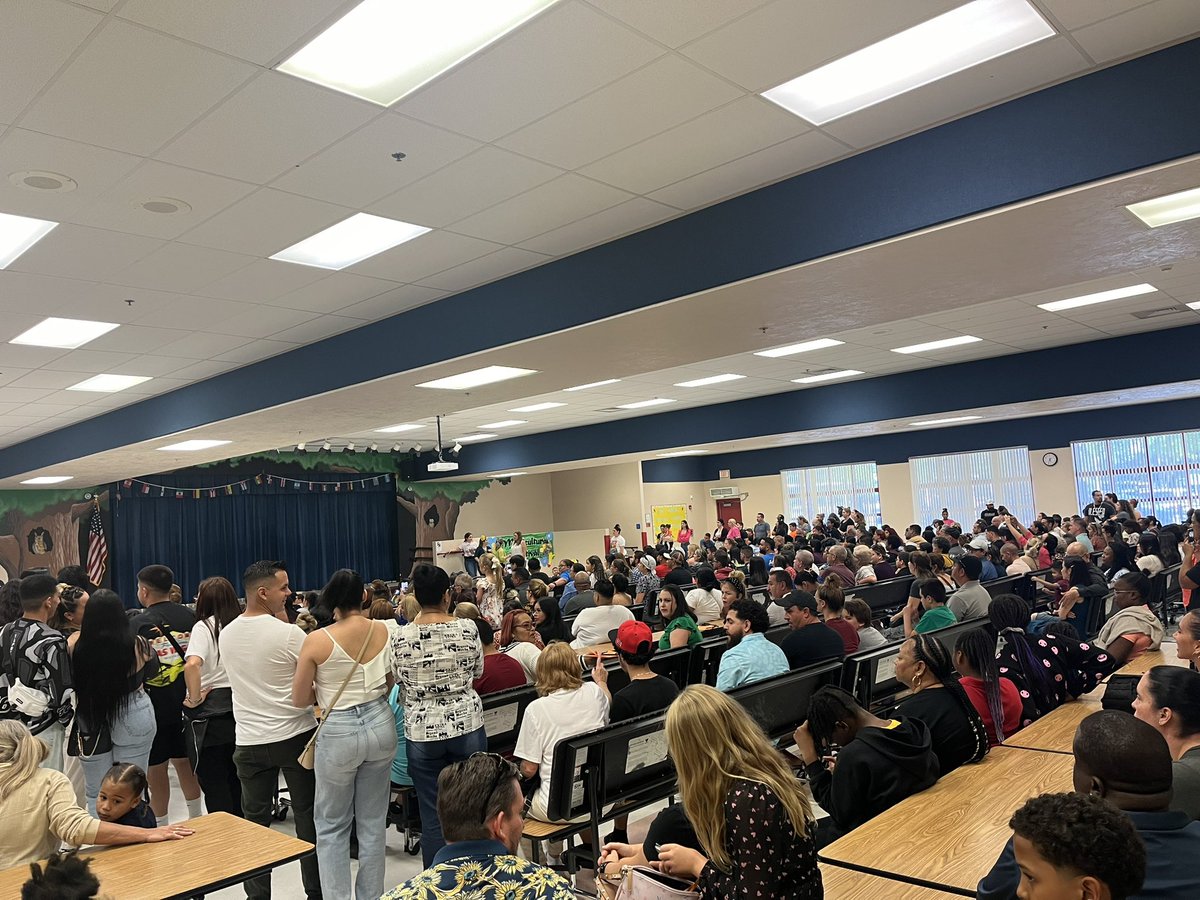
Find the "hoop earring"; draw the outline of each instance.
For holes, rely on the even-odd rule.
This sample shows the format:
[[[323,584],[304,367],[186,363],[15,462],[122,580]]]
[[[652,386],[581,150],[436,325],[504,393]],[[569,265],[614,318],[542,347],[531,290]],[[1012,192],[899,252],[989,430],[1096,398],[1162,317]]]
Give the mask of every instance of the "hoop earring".
[[[914,678],[913,685],[914,689],[920,690],[921,686],[921,679],[922,681],[920,674]]]

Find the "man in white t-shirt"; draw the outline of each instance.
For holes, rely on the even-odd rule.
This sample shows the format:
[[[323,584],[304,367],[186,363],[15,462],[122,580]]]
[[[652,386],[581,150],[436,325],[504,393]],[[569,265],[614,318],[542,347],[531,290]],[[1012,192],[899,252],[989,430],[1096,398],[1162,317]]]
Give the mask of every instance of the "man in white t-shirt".
[[[610,552],[623,556],[626,548],[626,542],[621,532],[621,525],[614,525],[612,536],[610,538]]]
[[[283,609],[291,591],[284,562],[260,561],[251,565],[243,575],[247,611],[222,629],[219,638],[221,657],[232,689],[236,734],[234,760],[242,790],[242,806],[246,819],[268,828],[273,820],[272,809],[281,771],[287,784],[297,837],[315,844],[313,812],[315,786],[314,771],[301,767],[297,761],[317,725],[311,708],[297,709],[291,704],[292,682],[305,632],[288,622]],[[322,896],[316,855],[301,859],[301,875],[307,897],[313,900]],[[248,900],[264,900],[271,896],[271,877],[269,872],[244,882]]]
[[[609,633],[620,626],[624,622],[634,619],[632,612],[626,607],[613,605],[615,589],[611,581],[603,579],[597,581],[593,589],[595,605],[579,612],[572,626],[572,632],[574,639],[571,643],[572,649],[582,649],[608,641]]]

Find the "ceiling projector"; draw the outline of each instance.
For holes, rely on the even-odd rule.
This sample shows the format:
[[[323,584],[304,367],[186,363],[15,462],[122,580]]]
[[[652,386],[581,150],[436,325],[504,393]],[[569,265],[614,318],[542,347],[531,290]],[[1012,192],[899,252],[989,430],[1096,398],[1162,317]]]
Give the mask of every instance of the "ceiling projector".
[[[427,471],[433,473],[448,472],[457,471],[459,467],[457,462],[451,461],[438,460],[428,464]]]

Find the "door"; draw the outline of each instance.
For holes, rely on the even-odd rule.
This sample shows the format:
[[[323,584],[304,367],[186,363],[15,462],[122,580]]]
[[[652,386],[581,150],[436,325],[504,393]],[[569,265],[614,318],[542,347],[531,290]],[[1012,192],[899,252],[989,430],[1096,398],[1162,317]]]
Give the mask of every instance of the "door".
[[[723,523],[728,521],[731,518],[735,519],[739,524],[743,523],[741,505],[741,500],[737,498],[733,499],[718,500],[716,503],[717,511],[717,516]]]

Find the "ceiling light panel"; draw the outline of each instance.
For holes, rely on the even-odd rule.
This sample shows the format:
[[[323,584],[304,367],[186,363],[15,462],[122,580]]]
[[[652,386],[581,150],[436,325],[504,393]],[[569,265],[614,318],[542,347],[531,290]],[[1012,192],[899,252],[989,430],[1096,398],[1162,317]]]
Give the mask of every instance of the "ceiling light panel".
[[[416,387],[451,390],[464,390],[533,374],[537,374],[536,370],[503,366],[488,366],[483,368],[418,384]]]
[[[147,376],[120,375],[106,374],[99,374],[66,388],[66,390],[106,393],[114,393],[147,381],[152,379]]]
[[[1048,311],[1055,312],[1152,293],[1158,291],[1155,287],[1147,283],[1080,296],[1042,304],[1038,304],[1038,308]]]
[[[844,342],[835,339],[824,338],[785,346],[768,350],[755,352],[753,355],[770,358],[784,357],[800,353],[844,345]]]
[[[619,383],[620,379],[613,378],[567,388],[565,388],[564,392],[571,392],[592,389],[614,384]]]
[[[1055,35],[1055,31],[1026,0],[974,0],[964,5],[891,36],[764,92],[763,96],[813,124],[819,126]]]
[[[26,485],[45,485],[61,483],[73,479],[74,476],[41,476],[22,481],[20,483]]]
[[[639,401],[631,403],[618,405],[616,408],[623,409],[638,409],[667,404],[675,403],[675,399],[661,398],[654,398],[647,400]]]
[[[706,386],[743,379],[745,375],[730,373],[715,375],[674,384],[678,387],[692,388]]]
[[[229,440],[193,439],[158,448],[156,448],[162,451],[189,452],[199,451],[225,445],[232,442]]]
[[[430,228],[360,212],[273,255],[269,259],[333,270],[341,270],[429,232]]]
[[[457,443],[463,444],[481,441],[491,439],[498,436],[495,434],[482,432],[462,436],[455,439]]]
[[[57,226],[56,222],[8,214],[0,213],[0,270],[7,267]]]
[[[893,348],[891,352],[906,354],[919,353],[979,342],[983,339],[974,336],[964,335],[915,345],[898,348]]]
[[[543,402],[516,408],[510,409],[509,412],[526,413],[538,412],[560,407],[567,405],[561,402]]]
[[[840,371],[827,372],[796,379],[793,379],[794,383],[806,384],[817,383],[832,380],[860,375],[865,373],[859,370],[838,370]]]
[[[424,426],[417,424],[403,423],[374,430],[379,433],[397,433],[418,430]]]
[[[12,339],[9,343],[61,349],[76,349],[118,327],[118,324],[84,320],[50,317]]]
[[[669,458],[687,456],[699,455],[707,453],[707,450],[699,449],[693,449],[689,450],[686,450],[655,454],[659,458]]]
[[[510,478],[525,475],[528,473],[521,471],[516,472],[511,472],[499,473],[486,477],[493,478]]]
[[[1128,205],[1126,209],[1149,227],[1154,228],[1183,221],[1200,218],[1200,187],[1199,187]]]
[[[504,420],[496,422],[485,424],[478,426],[482,429],[497,429],[527,424],[527,420]]]
[[[277,67],[280,71],[388,107],[443,72],[449,70],[556,2],[556,0],[438,0],[434,3],[411,0],[365,0]]]
[[[940,425],[950,424],[982,419],[982,415],[967,415],[952,417],[917,421],[908,423],[910,427]]]

